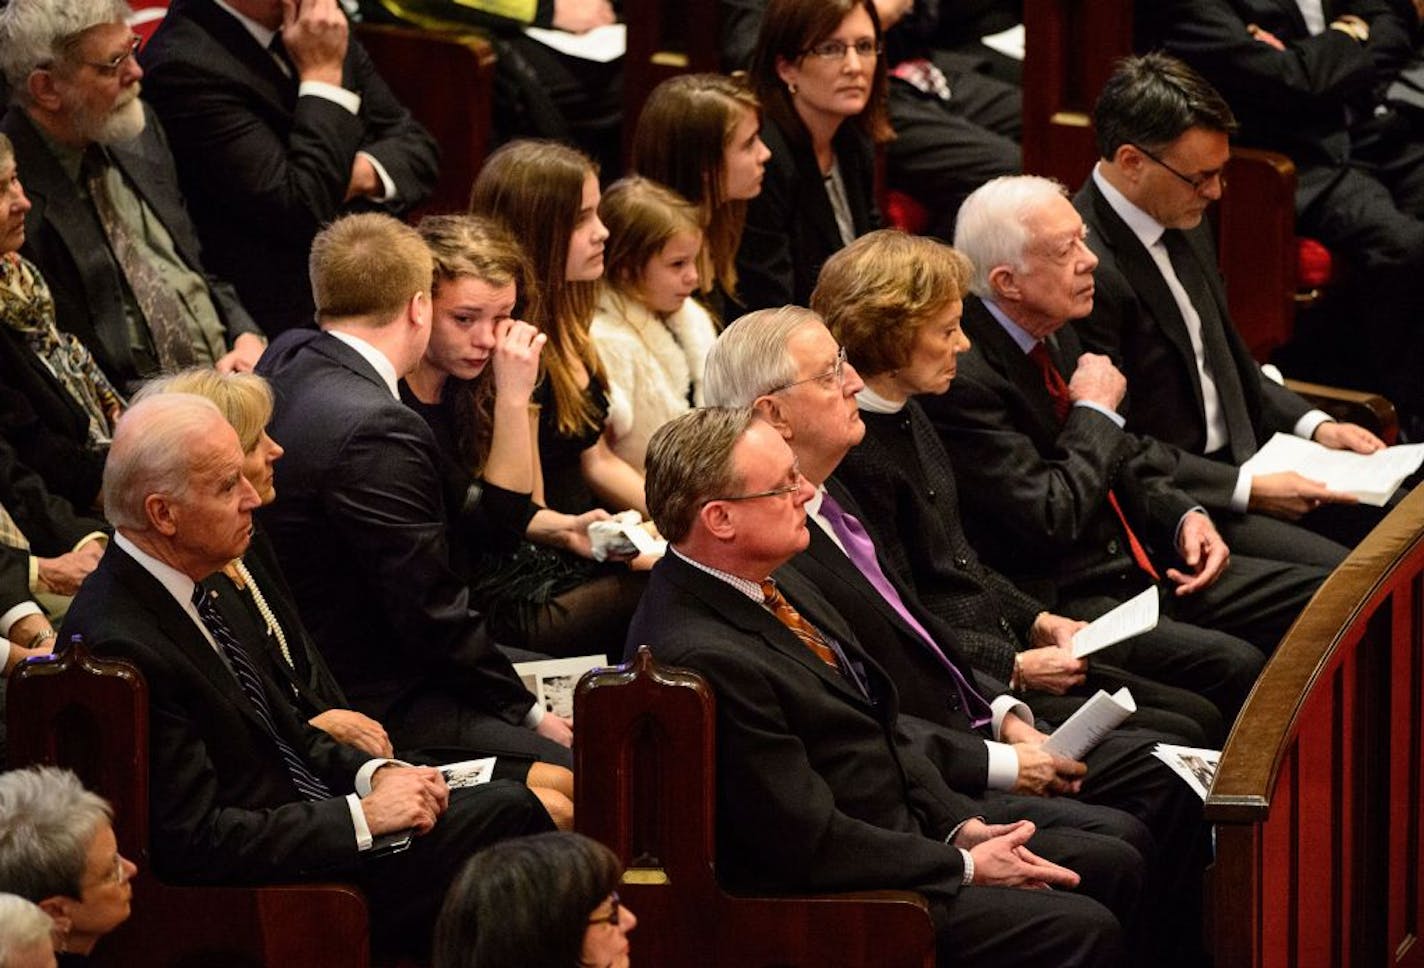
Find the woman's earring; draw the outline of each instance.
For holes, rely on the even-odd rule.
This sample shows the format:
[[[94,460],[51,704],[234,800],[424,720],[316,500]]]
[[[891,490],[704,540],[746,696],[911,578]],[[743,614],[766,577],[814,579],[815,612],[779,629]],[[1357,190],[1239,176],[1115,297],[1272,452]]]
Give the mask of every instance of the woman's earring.
[[[793,82],[788,82],[787,87],[789,94],[793,95],[793,96],[797,93],[798,89],[797,85]]]

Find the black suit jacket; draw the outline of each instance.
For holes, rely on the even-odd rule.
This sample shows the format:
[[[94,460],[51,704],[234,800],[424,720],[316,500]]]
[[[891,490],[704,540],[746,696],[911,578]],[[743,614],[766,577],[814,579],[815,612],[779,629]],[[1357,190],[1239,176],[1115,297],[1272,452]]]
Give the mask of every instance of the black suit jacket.
[[[434,441],[426,422],[395,398],[377,373],[357,352],[333,336],[310,330],[293,330],[275,340],[262,358],[258,371],[271,380],[277,401],[269,432],[287,451],[275,468],[276,502],[258,512],[278,555],[307,628],[355,708],[386,725],[396,746],[403,746],[405,710],[419,699],[428,717],[432,702],[447,712],[453,730],[461,708],[471,707],[517,725],[534,703],[470,606],[467,587],[451,567]],[[451,735],[448,746],[468,745]]]
[[[790,135],[768,117],[762,125],[761,137],[772,154],[766,166],[761,193],[748,203],[746,224],[736,261],[739,294],[746,311],[789,304],[807,305],[824,261],[844,246],[810,140]],[[841,170],[856,236],[880,227],[881,221],[874,197],[874,150],[870,141],[854,124],[846,123],[838,131],[831,145]]]
[[[275,746],[230,669],[173,596],[131,556],[113,544],[73,601],[61,631],[63,642],[78,633],[93,651],[134,662],[147,680],[150,703],[150,825],[154,870],[165,878],[194,883],[249,883],[350,875],[356,871],[358,854],[349,807],[341,795],[352,792],[356,773],[368,757],[296,719],[275,683],[265,678],[267,699],[278,731],[336,795],[321,802],[304,801],[297,792]],[[238,640],[249,642],[252,632],[241,608],[223,610]]]
[[[36,264],[53,293],[58,327],[79,336],[114,383],[123,389],[141,378],[131,352],[123,298],[123,276],[92,206],[84,200],[21,108],[12,105],[0,126],[14,143],[16,165],[33,206],[25,219],[26,239],[20,252]],[[165,133],[151,110],[145,105],[146,127],[136,140],[108,147],[109,154],[128,182],[171,235],[177,253],[192,270],[205,274],[213,301],[225,328],[229,346],[241,333],[259,331],[229,284],[204,270],[205,260],[183,199]]]
[[[629,631],[628,649],[647,643],[661,662],[693,669],[709,681],[717,700],[718,877],[742,889],[781,892],[904,888],[942,897],[958,892],[962,875],[962,856],[942,840],[959,822],[978,813],[974,803],[948,789],[932,765],[912,749],[897,725],[898,701],[893,685],[830,606],[799,575],[784,570],[776,575],[784,594],[807,619],[836,640],[867,675],[875,702],[818,659],[771,613],[730,586],[670,554],[656,566]]]
[[[1210,508],[1228,509],[1239,466],[1205,458],[1206,423],[1196,359],[1187,326],[1162,274],[1141,241],[1111,207],[1090,177],[1073,201],[1089,230],[1088,242],[1101,261],[1094,274],[1096,290],[1092,315],[1073,324],[1087,350],[1109,355],[1127,378],[1130,402],[1121,407],[1129,430],[1164,442],[1177,462],[1173,477],[1179,486]],[[1209,227],[1204,223],[1185,235],[1211,288],[1236,381],[1217,381],[1220,392],[1240,390],[1234,401],[1248,413],[1258,446],[1276,432],[1289,433],[1310,407],[1303,398],[1264,376],[1230,320],[1224,285],[1218,271]]]
[[[211,265],[231,280],[267,333],[313,324],[307,261],[311,240],[322,226],[344,212],[366,210],[406,211],[428,197],[437,176],[437,149],[431,137],[396,99],[355,37],[349,39],[341,86],[361,96],[359,115],[321,96],[297,98],[297,79],[285,77],[272,57],[235,18],[207,0],[176,0],[139,58],[146,72],[145,93],[169,129],[180,176]],[[362,200],[344,202],[356,152],[363,150],[379,160],[395,184],[397,196],[389,206]]]
[[[1136,573],[1129,547],[1107,497],[1114,491],[1129,522],[1159,564],[1175,561],[1175,532],[1180,518],[1197,503],[1171,484],[1169,460],[1158,445],[1123,430],[1101,412],[1075,406],[1060,425],[1040,372],[976,296],[965,299],[963,325],[974,346],[959,357],[957,376],[949,393],[921,399],[952,458],[964,506],[962,518],[971,543],[987,562],[1051,605],[1068,589]],[[1071,326],[1057,331],[1056,364],[1065,379],[1070,380],[1082,348]]]

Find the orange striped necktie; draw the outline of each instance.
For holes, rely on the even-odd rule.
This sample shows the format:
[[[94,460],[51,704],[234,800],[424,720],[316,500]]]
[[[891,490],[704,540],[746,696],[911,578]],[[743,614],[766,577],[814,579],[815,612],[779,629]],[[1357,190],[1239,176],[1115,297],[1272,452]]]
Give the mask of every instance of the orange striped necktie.
[[[835,670],[840,671],[840,665],[835,652],[823,635],[796,610],[781,593],[772,579],[768,578],[760,583],[765,603],[779,621],[792,631],[805,646],[820,659]]]

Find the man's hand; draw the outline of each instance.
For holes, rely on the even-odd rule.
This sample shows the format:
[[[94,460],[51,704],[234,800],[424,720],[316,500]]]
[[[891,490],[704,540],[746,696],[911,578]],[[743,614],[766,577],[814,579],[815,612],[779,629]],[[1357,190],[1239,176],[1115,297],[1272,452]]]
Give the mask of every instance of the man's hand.
[[[1084,353],[1079,358],[1077,368],[1068,384],[1070,401],[1092,403],[1116,412],[1126,392],[1126,379],[1106,355]]]
[[[1168,579],[1177,584],[1175,595],[1185,596],[1208,587],[1218,579],[1229,563],[1229,548],[1216,530],[1209,517],[1199,512],[1189,512],[1183,520],[1178,538],[1180,555],[1187,566],[1188,573],[1171,567],[1166,572]]]
[[[566,747],[571,747],[573,740],[572,722],[568,719],[547,712],[536,727],[536,732],[546,738]]]
[[[954,841],[954,845],[968,850],[974,862],[973,884],[1038,889],[1049,887],[1073,888],[1079,884],[1079,876],[1069,869],[1040,858],[1024,846],[1037,830],[1031,821],[1022,820],[1012,824],[988,825],[977,819],[971,819],[962,826]]]
[[[31,648],[30,643],[42,634],[54,631],[48,616],[37,613],[24,616],[13,623],[8,631],[7,636],[12,643],[27,650],[33,650],[35,654],[43,654],[52,651],[55,637],[51,635],[45,642]]]
[[[336,0],[281,0],[282,14],[281,37],[287,53],[297,70],[299,81],[319,81],[341,87],[343,79],[343,64],[347,52],[349,27],[344,13]]]
[[[384,186],[370,159],[363,154],[358,153],[353,159],[349,181],[344,200],[348,202],[354,198],[363,197],[377,198],[383,194]]]
[[[394,757],[393,747],[385,730],[378,722],[354,710],[342,709],[330,709],[310,719],[310,724],[326,733],[338,742],[354,747],[373,757]]]
[[[72,596],[97,565],[103,553],[103,544],[99,541],[89,541],[80,548],[55,558],[37,558],[38,574],[41,583],[51,592],[59,595]]]
[[[1263,43],[1277,51],[1284,51],[1285,47],[1284,43],[1272,33],[1262,28],[1256,24],[1252,23],[1247,25],[1247,31],[1252,38],[1257,41]]]
[[[1080,791],[1083,778],[1088,770],[1084,763],[1053,754],[1044,749],[1041,744],[1016,742],[1013,746],[1019,760],[1019,773],[1011,792],[1022,794],[1041,796],[1074,794]]]
[[[411,828],[419,835],[429,832],[448,806],[449,790],[442,775],[434,767],[411,767],[388,764],[377,769],[372,777],[372,792],[360,802],[371,833],[374,837]]]
[[[1292,470],[1253,476],[1248,504],[1248,510],[1292,521],[1326,503],[1356,503],[1357,499],[1348,493],[1332,491],[1323,483],[1311,480]]]
[[[6,639],[0,637],[0,655],[3,655],[3,671],[0,671],[0,677],[7,678],[19,663],[33,657],[50,654],[54,640],[50,640],[43,645],[35,648],[25,648]]]
[[[1032,648],[1054,646],[1071,651],[1073,636],[1081,629],[1087,626],[1087,622],[1044,611],[1039,613],[1029,631],[1028,640]]]
[[[1311,439],[1330,449],[1348,450],[1364,454],[1369,454],[1383,449],[1387,446],[1381,439],[1368,430],[1356,424],[1331,420],[1319,423]]]
[[[220,373],[245,372],[252,372],[266,347],[265,341],[254,333],[242,333],[235,340],[232,349],[217,360],[214,365]]]
[[[609,0],[555,0],[552,21],[553,28],[573,33],[584,33],[597,27],[613,23],[615,19],[614,11]]]
[[[1055,645],[1026,650],[1019,654],[1019,679],[1021,687],[1037,689],[1056,695],[1062,695],[1072,688],[1085,682],[1087,667],[1086,660],[1073,658],[1070,650]]]
[[[531,324],[511,318],[498,324],[495,333],[496,344],[490,358],[497,400],[506,401],[520,401],[527,405],[531,398],[537,381],[541,351],[548,337]]]

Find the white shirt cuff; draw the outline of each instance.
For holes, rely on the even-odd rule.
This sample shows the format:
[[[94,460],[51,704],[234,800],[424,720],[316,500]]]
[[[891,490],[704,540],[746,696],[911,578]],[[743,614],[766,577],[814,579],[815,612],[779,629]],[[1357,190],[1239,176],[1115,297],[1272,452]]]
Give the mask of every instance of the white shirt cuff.
[[[374,773],[384,765],[412,766],[412,764],[399,759],[376,757],[363,764],[356,776],[354,786],[357,795],[363,798],[371,793],[373,787],[372,780]]]
[[[8,637],[11,627],[20,620],[28,616],[43,613],[40,608],[34,601],[25,601],[14,606],[0,616],[0,636]]]
[[[1326,413],[1318,409],[1313,409],[1304,414],[1296,423],[1293,428],[1293,435],[1309,440],[1313,438],[1314,433],[1322,423],[1334,420]]]
[[[299,96],[316,96],[333,102],[344,108],[350,113],[354,115],[359,113],[362,100],[360,95],[339,86],[320,81],[309,80],[300,82],[298,92]]]
[[[991,703],[993,736],[997,739],[1001,738],[1005,717],[1010,714],[1015,714],[1026,723],[1030,725],[1034,725],[1034,718],[1030,707],[1023,701],[1009,694],[1005,693],[995,697]]]
[[[972,856],[969,851],[963,848],[956,848],[961,852],[964,869],[962,881],[962,885],[967,886],[973,883],[974,875],[974,862]]]
[[[361,806],[360,797],[353,792],[346,797],[349,810],[352,818],[358,852],[363,852],[371,849],[374,841]]]
[[[1125,426],[1125,418],[1116,412],[1094,402],[1083,400],[1078,401],[1074,401],[1073,406],[1087,408],[1098,412],[1107,417],[1120,429]]]
[[[523,725],[528,728],[533,729],[537,728],[547,712],[540,703],[536,701],[530,708],[523,720]]]
[[[393,200],[396,196],[396,187],[394,182],[378,159],[368,152],[358,151],[357,156],[366,158],[370,162],[382,185],[382,193],[372,200],[379,202],[387,202]]]
[[[1243,469],[1238,472],[1238,477],[1230,499],[1230,507],[1233,512],[1244,513],[1249,509],[1249,500],[1253,479],[1253,475]]]
[[[1019,763],[1017,753],[1011,744],[985,740],[985,744],[988,752],[988,766],[986,784],[987,789],[1003,791],[1011,790],[1018,779]]]

